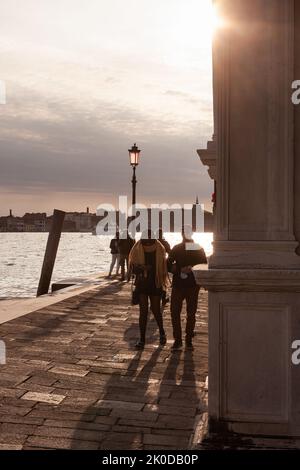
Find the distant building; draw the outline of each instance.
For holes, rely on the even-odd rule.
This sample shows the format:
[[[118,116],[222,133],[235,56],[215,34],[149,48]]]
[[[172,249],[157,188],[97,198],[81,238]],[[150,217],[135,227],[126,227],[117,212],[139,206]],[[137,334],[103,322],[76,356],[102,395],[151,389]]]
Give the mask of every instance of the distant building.
[[[6,232],[7,230],[7,217],[0,217],[0,232]]]
[[[27,213],[22,217],[15,217],[10,210],[10,215],[8,216],[0,217],[0,232],[49,232],[52,224],[52,216],[47,217],[47,213]],[[86,232],[95,233],[96,227],[99,221],[104,218],[107,214],[102,217],[96,215],[90,212],[88,207],[86,212],[74,212],[66,213],[62,231],[65,232]],[[164,216],[169,218],[170,226],[170,231],[178,231],[178,225],[175,224],[175,220],[183,220],[183,209],[170,210],[166,210]],[[213,232],[213,214],[204,210],[204,232]],[[197,204],[192,205],[190,210],[192,218],[192,224],[194,229],[196,229],[196,208]],[[119,213],[117,210],[116,217],[116,224],[119,225]],[[148,221],[151,221],[150,209],[148,209]],[[161,225],[162,217],[162,210],[159,210],[160,213],[159,218]],[[129,218],[127,222],[131,222]]]
[[[7,217],[6,216],[7,230],[5,231],[12,232],[23,232],[24,230],[24,221],[22,217],[18,217],[11,216]]]
[[[93,224],[95,215],[90,213],[88,207],[86,212],[78,212],[66,213],[65,217],[65,221],[66,227],[68,222],[72,222],[75,226],[75,231],[82,232],[91,232],[93,228]]]
[[[24,230],[30,232],[46,232],[47,214],[45,213],[27,213],[23,216],[24,226]]]
[[[62,231],[65,232],[76,232],[76,223],[74,221],[68,220],[64,220],[63,227]]]

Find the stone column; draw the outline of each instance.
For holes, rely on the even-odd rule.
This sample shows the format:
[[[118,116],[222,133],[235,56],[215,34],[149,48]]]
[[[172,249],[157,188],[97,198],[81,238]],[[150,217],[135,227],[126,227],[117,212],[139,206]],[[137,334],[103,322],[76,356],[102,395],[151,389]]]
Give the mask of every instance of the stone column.
[[[295,235],[295,221],[297,217],[295,203],[300,197],[295,180],[296,149],[294,143],[295,112],[291,100],[295,61],[294,34],[297,11],[294,0],[216,0],[216,4],[225,23],[219,32],[214,45],[214,99],[217,142],[217,175],[218,187],[214,252],[207,271],[196,270],[197,281],[209,290],[209,403],[210,429],[245,433],[296,436],[300,436],[300,367],[293,366],[291,360],[293,339],[300,339],[300,259],[296,252],[298,245]]]

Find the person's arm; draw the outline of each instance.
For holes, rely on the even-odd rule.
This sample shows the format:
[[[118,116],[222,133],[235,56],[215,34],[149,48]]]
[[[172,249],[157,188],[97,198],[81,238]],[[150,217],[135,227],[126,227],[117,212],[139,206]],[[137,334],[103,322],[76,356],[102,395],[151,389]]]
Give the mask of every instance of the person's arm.
[[[133,264],[132,266],[132,270],[133,274],[138,275],[138,274],[142,274],[144,271],[144,267],[141,265]]]
[[[174,248],[172,251],[171,249],[169,256],[167,260],[167,264],[168,272],[174,274],[177,272],[176,259]]]
[[[139,279],[143,278],[147,278],[149,272],[153,269],[151,265],[143,265],[133,264],[135,265],[131,265],[131,273],[137,277]]]

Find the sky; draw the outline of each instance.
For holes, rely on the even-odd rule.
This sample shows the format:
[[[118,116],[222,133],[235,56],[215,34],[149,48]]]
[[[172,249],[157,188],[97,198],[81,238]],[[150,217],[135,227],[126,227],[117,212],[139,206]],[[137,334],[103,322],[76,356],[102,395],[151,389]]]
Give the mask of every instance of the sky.
[[[141,160],[137,172],[137,200],[142,203],[193,203],[198,195],[200,201],[210,207],[212,184],[195,150],[205,147],[213,132],[212,101],[211,41],[213,29],[213,14],[210,0],[28,0],[2,0],[0,23],[0,79],[6,85],[6,104],[0,104],[0,169],[0,215],[6,215],[11,208],[16,216],[28,211],[52,212],[54,208],[70,211],[84,211],[88,205],[93,212],[98,205],[105,203],[117,204],[118,195],[131,195],[131,169],[129,165],[128,149],[136,142],[141,150]]]

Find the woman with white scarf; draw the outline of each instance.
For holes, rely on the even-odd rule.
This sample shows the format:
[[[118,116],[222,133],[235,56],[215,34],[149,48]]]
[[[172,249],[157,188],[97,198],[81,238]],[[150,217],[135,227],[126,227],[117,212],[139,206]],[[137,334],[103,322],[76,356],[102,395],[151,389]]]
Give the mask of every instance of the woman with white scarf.
[[[130,271],[136,275],[135,285],[139,297],[140,317],[139,315],[140,338],[136,345],[136,349],[140,350],[144,349],[146,337],[146,332],[149,304],[150,299],[151,308],[159,329],[160,339],[160,346],[166,345],[166,336],[163,325],[163,319],[161,309],[161,297],[163,292],[166,288],[168,279],[168,274],[165,249],[159,241],[154,239],[152,232],[150,231],[143,232],[141,240],[136,243],[132,249],[129,256],[129,261]]]

